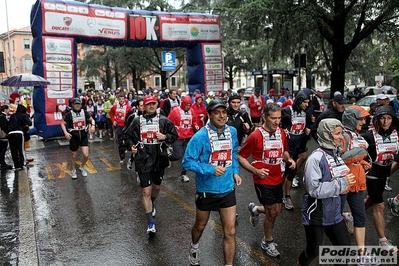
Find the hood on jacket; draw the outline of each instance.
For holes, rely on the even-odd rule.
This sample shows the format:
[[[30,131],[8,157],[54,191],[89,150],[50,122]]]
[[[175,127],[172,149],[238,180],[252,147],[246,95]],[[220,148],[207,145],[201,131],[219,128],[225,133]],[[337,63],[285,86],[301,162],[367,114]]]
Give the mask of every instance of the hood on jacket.
[[[311,94],[307,94],[305,91],[301,90],[302,91],[299,91],[295,98],[294,103],[293,101],[292,107],[294,110],[299,111],[300,109],[299,107],[302,102],[308,99],[309,99],[310,95]]]
[[[180,106],[182,110],[183,109],[184,110],[186,106],[186,105],[190,105],[191,108],[192,102],[191,97],[188,95],[185,96],[183,96],[181,102]]]
[[[342,123],[346,129],[350,130],[351,131],[355,131],[358,121],[362,118],[364,118],[370,115],[370,114],[361,107],[356,105],[352,105],[354,106],[350,106],[344,110],[342,118]]]
[[[21,104],[18,104],[16,112],[17,112],[21,113],[26,114],[27,108]]]
[[[195,97],[195,103],[197,103],[197,101],[199,98],[203,98],[201,94],[197,94]],[[202,100],[201,105],[204,105],[204,101],[203,102]]]
[[[317,134],[318,140],[317,140],[320,146],[326,149],[330,149],[331,151],[332,149],[335,154],[337,152],[340,146],[335,144],[332,138],[332,134],[333,130],[337,127],[343,127],[342,123],[338,120],[333,118],[328,118],[321,120],[321,121],[317,129]]]

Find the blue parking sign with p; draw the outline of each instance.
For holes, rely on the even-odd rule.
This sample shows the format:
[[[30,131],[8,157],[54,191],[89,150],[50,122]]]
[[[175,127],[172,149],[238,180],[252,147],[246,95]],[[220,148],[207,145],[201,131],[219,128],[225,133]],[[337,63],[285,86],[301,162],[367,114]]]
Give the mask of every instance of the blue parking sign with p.
[[[172,71],[176,70],[176,53],[174,52],[167,52],[163,51],[162,54],[162,70],[165,71]]]

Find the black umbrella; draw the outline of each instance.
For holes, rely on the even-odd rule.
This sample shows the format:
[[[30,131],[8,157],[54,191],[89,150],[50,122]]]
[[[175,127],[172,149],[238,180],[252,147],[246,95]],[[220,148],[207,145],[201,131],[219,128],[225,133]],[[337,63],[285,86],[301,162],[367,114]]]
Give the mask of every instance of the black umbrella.
[[[21,87],[40,86],[50,84],[50,82],[40,76],[32,74],[19,74],[12,76],[7,79],[0,84],[4,86],[15,87]]]

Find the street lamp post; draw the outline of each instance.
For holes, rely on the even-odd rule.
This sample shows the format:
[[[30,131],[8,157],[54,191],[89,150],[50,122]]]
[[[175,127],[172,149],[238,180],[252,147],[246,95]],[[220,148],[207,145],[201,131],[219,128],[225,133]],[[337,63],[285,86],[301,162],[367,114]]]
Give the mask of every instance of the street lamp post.
[[[272,26],[270,25],[268,25],[264,27],[264,32],[266,40],[266,48],[267,52],[266,56],[266,69],[267,67],[266,75],[267,79],[266,88],[266,93],[270,92],[269,91],[269,84],[270,82],[269,77],[270,79],[269,70],[269,61],[270,57],[269,50],[269,42],[270,34],[272,30]]]

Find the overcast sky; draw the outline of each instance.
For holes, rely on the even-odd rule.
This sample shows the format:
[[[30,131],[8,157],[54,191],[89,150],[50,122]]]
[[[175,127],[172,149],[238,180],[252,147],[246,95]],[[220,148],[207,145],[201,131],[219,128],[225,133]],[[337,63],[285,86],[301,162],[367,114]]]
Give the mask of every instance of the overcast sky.
[[[7,32],[7,28],[6,5],[6,1],[7,1],[8,17],[9,30],[21,28],[25,27],[30,25],[30,13],[32,5],[37,1],[35,0],[4,0],[0,0],[0,34]]]
[[[6,2],[7,2],[9,30],[17,29],[25,27],[30,25],[30,14],[32,6],[37,0],[0,0],[0,34],[7,32],[7,25],[6,6]],[[177,1],[169,0],[170,3],[174,4]]]

